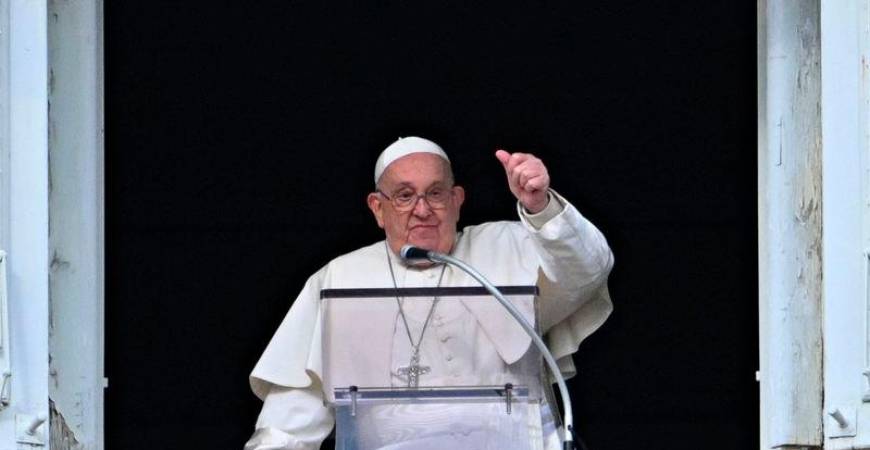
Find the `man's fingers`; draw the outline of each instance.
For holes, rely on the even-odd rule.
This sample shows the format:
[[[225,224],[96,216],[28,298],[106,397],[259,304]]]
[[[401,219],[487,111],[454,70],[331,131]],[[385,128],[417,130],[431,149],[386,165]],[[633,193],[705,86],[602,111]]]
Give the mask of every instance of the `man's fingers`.
[[[517,196],[522,191],[533,193],[549,187],[549,176],[546,169],[541,160],[530,154],[524,153],[512,153],[502,150],[497,150],[496,156],[502,164],[505,169],[511,189]]]
[[[529,179],[536,175],[540,172],[533,162],[535,161],[530,159],[523,162],[517,166],[514,170],[520,174],[520,183],[523,187]]]
[[[507,166],[509,159],[510,161],[511,154],[508,152],[500,149],[496,151],[495,155],[498,160],[499,160],[506,170],[507,170],[508,164]]]
[[[521,187],[521,180],[522,172],[515,169],[508,169],[507,174],[510,185],[514,187]]]
[[[514,168],[514,172],[520,173],[519,183],[524,186],[528,180],[547,172],[539,159],[531,157],[521,163]]]
[[[518,179],[518,183],[521,188],[525,189],[526,184],[528,181],[534,174],[530,172],[527,168],[525,168],[521,165],[515,170],[519,175]]]
[[[530,192],[534,192],[540,189],[544,186],[547,181],[546,175],[539,173],[531,174],[533,173],[525,173],[520,176],[519,185],[524,191]]]
[[[543,174],[532,178],[527,181],[523,188],[526,192],[536,192],[544,189],[549,186],[549,177]]]
[[[515,171],[517,167],[528,160],[532,156],[524,153],[514,153],[510,155],[510,158],[507,164],[507,169],[511,172]]]

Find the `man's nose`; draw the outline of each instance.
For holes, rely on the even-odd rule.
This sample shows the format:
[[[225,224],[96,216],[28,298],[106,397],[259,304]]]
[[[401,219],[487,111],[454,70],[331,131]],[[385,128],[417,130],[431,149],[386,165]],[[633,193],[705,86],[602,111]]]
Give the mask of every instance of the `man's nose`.
[[[430,206],[426,200],[425,196],[418,196],[415,201],[413,211],[414,215],[422,218],[426,218],[432,214],[432,210]]]

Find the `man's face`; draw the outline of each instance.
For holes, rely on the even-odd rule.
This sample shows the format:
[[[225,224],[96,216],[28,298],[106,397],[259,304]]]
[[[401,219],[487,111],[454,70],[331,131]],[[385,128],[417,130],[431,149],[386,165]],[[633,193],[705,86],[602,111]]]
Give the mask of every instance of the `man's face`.
[[[378,184],[379,192],[369,194],[367,202],[375,217],[379,226],[384,229],[388,244],[393,251],[398,253],[403,245],[409,244],[442,253],[449,253],[453,247],[460,208],[464,200],[464,191],[461,187],[453,186],[446,162],[437,155],[426,153],[414,153],[396,160],[387,167]],[[448,194],[444,205],[433,209],[427,200],[415,197],[408,210],[399,210],[391,199],[398,197],[434,192],[439,189],[446,190]]]

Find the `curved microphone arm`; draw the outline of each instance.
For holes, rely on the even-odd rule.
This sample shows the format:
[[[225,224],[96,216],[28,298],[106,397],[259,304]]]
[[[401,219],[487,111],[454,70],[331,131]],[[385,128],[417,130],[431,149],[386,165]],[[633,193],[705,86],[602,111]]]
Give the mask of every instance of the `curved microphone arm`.
[[[408,259],[427,259],[434,262],[450,264],[460,268],[474,278],[489,291],[516,320],[530,337],[543,356],[555,378],[563,401],[565,430],[564,449],[573,449],[573,414],[570,397],[564,378],[554,358],[544,342],[533,327],[521,314],[501,293],[497,288],[475,269],[462,261],[451,256],[410,246],[404,246],[401,252],[402,257]]]

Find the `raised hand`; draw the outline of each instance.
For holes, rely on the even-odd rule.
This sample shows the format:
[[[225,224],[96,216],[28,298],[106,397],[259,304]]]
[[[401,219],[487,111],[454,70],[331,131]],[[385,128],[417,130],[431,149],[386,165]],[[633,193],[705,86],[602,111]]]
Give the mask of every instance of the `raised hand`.
[[[540,212],[548,205],[548,191],[550,179],[547,169],[540,159],[531,154],[525,153],[510,153],[504,150],[497,150],[495,155],[504,167],[511,191],[527,211],[534,213]]]

